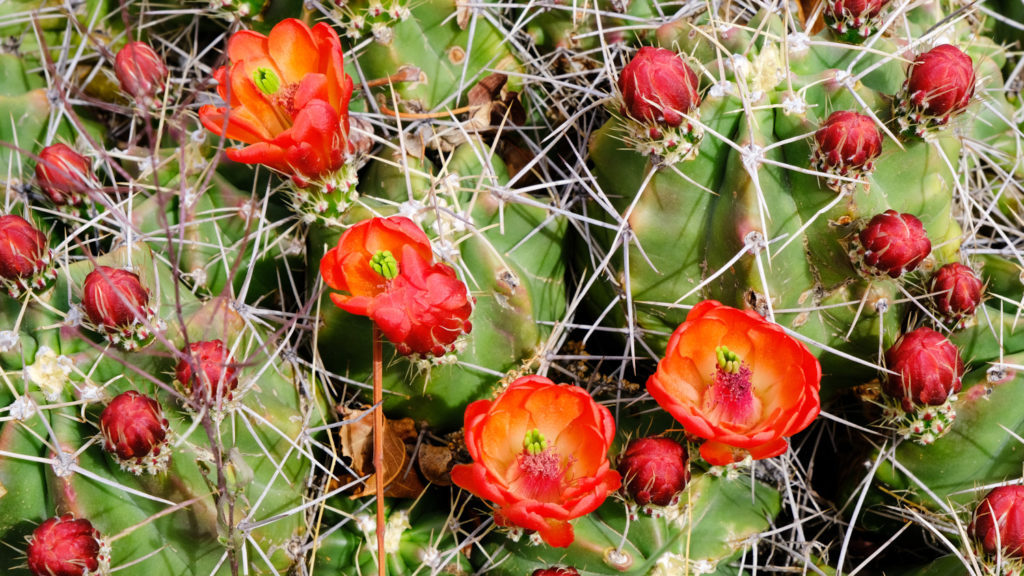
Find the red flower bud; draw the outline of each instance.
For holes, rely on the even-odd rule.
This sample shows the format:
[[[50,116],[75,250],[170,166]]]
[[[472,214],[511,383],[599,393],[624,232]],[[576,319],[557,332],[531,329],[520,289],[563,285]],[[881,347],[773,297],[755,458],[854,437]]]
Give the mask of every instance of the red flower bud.
[[[127,328],[148,316],[149,293],[142,285],[138,275],[130,271],[102,266],[98,266],[87,275],[84,282],[82,303],[89,318],[96,326],[105,328],[109,333]]]
[[[164,417],[159,403],[154,399],[135,391],[127,391],[115,397],[103,411],[100,421],[101,431],[105,441],[104,446],[107,451],[113,453],[121,463],[138,474],[145,465],[153,472],[162,468],[166,461],[166,441],[168,433],[168,422]]]
[[[150,99],[164,89],[168,75],[168,71],[160,56],[147,44],[143,42],[131,42],[124,46],[117,54],[115,60],[115,73],[123,90],[137,99],[144,100]]]
[[[947,318],[956,320],[963,317],[972,315],[982,299],[983,284],[981,280],[970,267],[957,263],[951,263],[940,268],[933,277],[932,285],[933,301],[938,312]]]
[[[891,397],[901,401],[904,412],[911,412],[918,406],[939,406],[945,403],[951,395],[960,391],[962,387],[961,377],[964,372],[964,366],[956,346],[939,333],[929,328],[922,327],[901,336],[885,355],[888,369],[895,373],[889,375],[884,385],[884,391]]]
[[[57,143],[41,149],[35,171],[38,185],[49,197],[53,203],[59,206],[66,205],[74,206],[81,203],[85,194],[97,185],[89,160],[65,144]]]
[[[817,170],[836,175],[857,177],[860,173],[869,173],[874,170],[873,160],[880,155],[882,148],[882,135],[878,128],[870,117],[851,111],[838,111],[831,114],[814,134],[815,144],[812,153],[812,164]],[[830,182],[830,188],[841,188],[846,182],[837,180]]]
[[[458,278],[454,270],[445,263],[428,264],[413,245],[403,247],[400,273],[391,280],[389,288],[370,302],[368,309],[369,315],[387,339],[395,345],[398,352],[404,355],[414,354],[441,356],[453,349],[455,341],[461,334],[471,332],[472,326],[468,319],[472,311],[472,302],[468,295],[466,284]]]
[[[573,567],[553,567],[537,569],[532,574],[532,576],[579,576],[579,572]]]
[[[644,506],[652,503],[659,506],[667,506],[684,489],[690,478],[685,448],[673,440],[659,437],[651,437],[632,440],[629,444],[620,461],[618,469],[624,480],[624,489],[639,504]]]
[[[10,293],[13,297],[32,286],[40,288],[46,285],[48,272],[52,278],[51,258],[46,236],[24,219],[16,215],[0,215],[0,277],[8,287]]]
[[[953,45],[943,44],[919,55],[911,66],[907,82],[908,93],[913,104],[928,114],[935,116],[942,116],[960,111],[968,105],[975,91],[975,75],[972,58]]]
[[[903,274],[914,270],[931,252],[931,243],[920,220],[913,215],[900,213],[891,209],[873,217],[858,236],[860,245],[856,255],[862,262],[868,273],[898,278]]]
[[[976,78],[972,58],[953,45],[943,44],[917,56],[908,73],[908,77],[897,99],[897,114],[904,129],[914,128],[920,135],[927,126],[940,126],[946,124],[950,117],[964,110],[969,104],[974,94]]]
[[[981,544],[985,552],[992,555],[1000,554],[1018,558],[1024,557],[1024,486],[1002,486],[994,489],[985,496],[978,506],[969,529],[970,534]]]
[[[230,355],[229,350],[221,340],[214,340],[191,343],[187,352],[183,350],[182,352],[192,357],[180,360],[175,371],[177,379],[190,393],[194,390],[195,378],[199,378],[199,384],[214,398],[221,396],[231,398],[231,393],[238,385],[237,367]],[[193,361],[199,370],[197,374],[193,374]]]
[[[831,0],[825,3],[824,18],[831,28],[850,41],[859,41],[873,34],[877,26],[877,18],[883,8],[889,0]]]
[[[624,103],[621,111],[636,120],[663,123],[673,127],[681,125],[684,120],[683,114],[689,114],[700,105],[700,97],[697,90],[699,83],[696,75],[677,53],[667,49],[645,46],[640,50],[621,72],[619,80],[619,89],[622,94]]]
[[[845,170],[852,168],[863,168],[880,155],[882,144],[882,135],[872,119],[868,116],[851,111],[838,111],[831,114],[816,132],[814,137],[822,163],[829,168]]]
[[[34,530],[27,552],[27,561],[29,569],[35,576],[83,576],[87,570],[90,575],[99,573],[100,565],[110,561],[101,557],[103,546],[100,534],[87,519],[75,519],[70,514],[46,520]]]

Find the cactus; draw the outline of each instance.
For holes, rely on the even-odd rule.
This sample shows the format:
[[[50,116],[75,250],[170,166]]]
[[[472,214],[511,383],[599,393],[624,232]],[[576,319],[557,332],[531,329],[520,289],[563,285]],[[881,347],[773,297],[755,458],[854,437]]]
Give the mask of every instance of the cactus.
[[[1022,135],[1019,5],[991,0],[975,3],[828,0],[820,3],[534,2],[192,0],[172,9],[145,2],[15,0],[0,4],[0,178],[6,183],[0,233],[0,546],[0,572],[15,574],[372,574],[424,574],[901,573],[1019,573],[1020,563],[979,508],[993,487],[1020,484],[1021,277]],[[391,316],[351,314],[323,262],[345,232],[373,217],[404,216],[426,234],[414,260],[381,251],[363,263],[384,279],[373,301]],[[592,408],[563,439],[550,436],[548,414],[570,404],[535,405],[509,438],[476,430],[482,410],[520,382],[546,376]],[[382,346],[384,469],[373,468],[371,420],[374,321],[385,335],[415,334]],[[714,325],[678,346],[680,327],[711,310],[758,325],[706,350],[696,340],[717,337]],[[454,317],[407,329],[419,304],[437,316],[439,292],[460,295]],[[477,465],[510,473],[496,481],[508,495],[489,499]],[[377,477],[387,484],[386,500],[368,499]],[[383,550],[378,551],[376,508],[383,510]],[[597,429],[586,449],[565,448]],[[596,477],[593,493],[572,492]]]

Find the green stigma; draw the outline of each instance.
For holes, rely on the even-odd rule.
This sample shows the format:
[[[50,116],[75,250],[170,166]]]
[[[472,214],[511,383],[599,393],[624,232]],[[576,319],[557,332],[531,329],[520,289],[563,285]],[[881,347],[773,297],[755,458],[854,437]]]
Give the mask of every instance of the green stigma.
[[[253,74],[253,80],[258,89],[265,94],[269,95],[273,95],[277,93],[282,85],[277,75],[272,69],[265,67],[258,67]]]
[[[523,443],[524,448],[527,453],[531,455],[536,455],[542,453],[547,447],[547,442],[543,434],[542,434],[536,428],[526,433]]]
[[[398,274],[399,267],[398,262],[389,250],[379,251],[370,259],[370,267],[379,274],[389,280],[395,278]]]
[[[740,357],[725,346],[718,346],[715,351],[718,365],[721,370],[727,373],[737,373],[740,371],[741,363]]]

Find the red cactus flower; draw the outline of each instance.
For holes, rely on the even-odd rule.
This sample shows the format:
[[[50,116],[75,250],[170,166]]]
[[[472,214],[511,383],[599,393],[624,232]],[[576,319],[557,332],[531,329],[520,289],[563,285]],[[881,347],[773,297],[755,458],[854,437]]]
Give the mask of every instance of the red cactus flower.
[[[619,89],[625,102],[621,112],[639,121],[650,121],[675,126],[681,125],[685,119],[683,114],[688,114],[700,105],[697,76],[677,53],[667,49],[646,46],[641,48],[621,72],[619,79]]]
[[[231,67],[222,67],[215,74],[219,95],[230,107],[203,106],[199,112],[200,119],[206,128],[219,135],[249,144],[246,148],[226,150],[228,157],[238,162],[263,164],[290,176],[300,186],[340,169],[350,149],[348,141],[349,123],[348,107],[353,88],[352,80],[344,71],[341,45],[336,32],[325,23],[319,23],[311,29],[298,19],[287,19],[274,26],[268,37],[248,29],[235,33],[227,43]]]
[[[964,366],[956,346],[938,332],[926,327],[922,327],[901,336],[885,355],[888,369],[895,373],[888,376],[883,389],[891,397],[901,401],[904,412],[912,412],[915,407],[924,405],[937,406],[944,404],[952,394],[959,392],[962,387],[961,377],[964,372]]]
[[[181,351],[187,356],[180,360],[176,367],[175,373],[177,380],[191,393],[197,384],[213,398],[224,396],[230,398],[232,392],[238,385],[237,365],[230,355],[230,351],[221,340],[191,342],[187,351]],[[193,360],[199,371],[193,373]]]
[[[74,206],[80,204],[88,192],[98,186],[89,160],[65,144],[59,143],[44,147],[39,154],[39,160],[35,168],[35,172],[38,185],[49,197],[53,203],[59,206],[68,205]]]
[[[440,263],[429,265],[410,244],[403,247],[401,271],[392,281],[391,287],[373,299],[368,308],[369,317],[377,324],[386,338],[395,345],[399,353],[405,355],[414,354],[441,356],[453,349],[454,342],[461,334],[471,332],[472,326],[468,319],[472,311],[472,303],[468,296],[466,284],[459,280],[454,270],[446,264]]]
[[[712,465],[724,465],[741,460],[749,454],[755,460],[784,454],[788,447],[786,438],[806,428],[820,412],[819,390],[821,375],[820,365],[803,344],[787,335],[780,327],[749,311],[741,311],[710,300],[697,304],[671,337],[664,357],[647,383],[647,388],[656,401],[692,434],[707,439],[700,449],[701,455]]]
[[[639,504],[644,506],[652,503],[659,506],[667,506],[684,489],[690,478],[686,449],[677,442],[667,438],[655,437],[633,439],[624,452],[618,467],[620,473],[623,477],[625,491]]]
[[[114,69],[122,89],[137,99],[144,100],[149,100],[164,89],[168,76],[168,71],[161,57],[146,43],[137,41],[126,44],[116,55]]]
[[[103,546],[100,534],[87,519],[75,519],[71,514],[48,519],[39,525],[33,532],[27,552],[27,561],[29,569],[35,576],[82,576],[87,573],[97,574],[103,561],[101,554]]]
[[[109,332],[115,332],[130,326],[148,316],[147,308],[149,300],[149,294],[137,274],[121,269],[116,269],[104,266],[98,266],[87,275],[84,282],[82,304],[90,320],[97,326],[105,328]]]
[[[516,380],[494,400],[481,400],[470,404],[465,413],[465,442],[474,463],[455,466],[452,471],[453,483],[495,504],[496,522],[536,531],[547,544],[556,547],[567,547],[574,539],[573,528],[569,521],[595,510],[609,494],[619,488],[621,480],[619,473],[611,469],[607,456],[616,429],[610,411],[595,402],[585,390],[576,386],[558,385],[541,376],[525,376]]]
[[[45,285],[45,279],[40,277],[50,269],[51,258],[46,236],[22,217],[15,215],[0,216],[0,279],[4,280],[13,296],[32,285],[38,286]]]
[[[951,263],[940,268],[933,277],[932,285],[933,303],[940,314],[950,319],[956,319],[972,315],[982,299],[983,283],[971,268],[959,263]]]
[[[404,269],[400,258],[404,258],[404,246],[410,246],[424,261],[432,261],[433,254],[430,242],[423,230],[410,219],[398,215],[387,218],[374,218],[360,222],[347,230],[340,238],[338,246],[328,251],[321,260],[320,271],[325,283],[332,289],[349,293],[349,295],[331,293],[331,299],[336,305],[353,314],[368,316],[370,301],[388,288],[390,280]],[[386,261],[395,267],[394,271],[381,268]],[[374,259],[381,260],[375,268]]]
[[[865,272],[877,275],[887,275],[893,278],[898,278],[907,272],[913,271],[931,252],[931,243],[920,220],[914,216],[890,209],[873,217],[858,236],[860,247],[855,255],[863,262]]]
[[[875,123],[870,117],[851,111],[838,111],[831,114],[814,135],[816,146],[814,152],[814,162],[819,169],[831,173],[845,175],[851,171],[872,171],[872,161],[882,153],[882,135]]]
[[[168,426],[159,403],[154,399],[135,391],[130,390],[116,396],[107,406],[101,415],[101,429],[105,442],[104,446],[107,451],[115,454],[122,460],[141,458],[159,449],[167,434]]]
[[[1000,554],[1005,557],[1024,558],[1024,486],[1001,486],[990,491],[979,504],[968,532],[981,544],[984,551],[991,555]]]
[[[531,576],[579,576],[579,572],[573,567],[566,566],[562,567],[553,567],[537,569],[533,572]]]
[[[938,123],[945,123],[948,117],[965,109],[974,95],[976,79],[971,57],[953,45],[942,44],[925,53],[919,54],[910,68],[904,90],[912,108],[921,114],[943,119]]]
[[[413,222],[406,217],[395,216],[388,218],[374,218],[355,225],[343,234],[337,246],[326,253],[321,262],[321,274],[328,287],[350,294],[331,294],[332,301],[341,308],[351,313],[370,317],[403,355],[411,353],[441,355],[451,350],[457,337],[473,328],[468,318],[472,310],[472,303],[465,283],[458,279],[453,269],[445,263],[430,264],[433,258],[432,248],[426,234]]]

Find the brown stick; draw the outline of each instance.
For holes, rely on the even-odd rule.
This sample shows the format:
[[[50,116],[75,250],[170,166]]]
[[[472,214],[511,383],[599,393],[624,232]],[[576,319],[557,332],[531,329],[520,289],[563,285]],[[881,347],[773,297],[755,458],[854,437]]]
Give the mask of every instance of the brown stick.
[[[373,456],[376,484],[376,525],[378,576],[386,576],[386,553],[384,547],[385,533],[384,492],[383,437],[384,431],[382,397],[382,349],[380,329],[374,323],[372,332],[373,348],[373,401],[375,406],[373,424]]]
[[[409,113],[392,110],[381,104],[379,107],[382,113],[388,115],[395,116],[396,118],[410,120],[428,119],[447,118],[451,116],[473,111],[477,107],[471,106],[466,106],[448,111],[443,111],[431,113]]]

